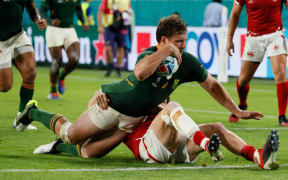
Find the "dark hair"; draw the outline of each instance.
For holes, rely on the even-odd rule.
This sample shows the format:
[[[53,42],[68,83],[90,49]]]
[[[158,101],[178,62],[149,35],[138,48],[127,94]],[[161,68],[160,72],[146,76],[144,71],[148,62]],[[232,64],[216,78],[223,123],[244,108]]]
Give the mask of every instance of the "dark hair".
[[[165,36],[166,38],[170,38],[176,35],[185,33],[186,31],[187,33],[187,25],[182,18],[178,15],[172,14],[172,15],[160,19],[157,27],[156,34],[156,39],[159,44],[160,41],[162,36]]]

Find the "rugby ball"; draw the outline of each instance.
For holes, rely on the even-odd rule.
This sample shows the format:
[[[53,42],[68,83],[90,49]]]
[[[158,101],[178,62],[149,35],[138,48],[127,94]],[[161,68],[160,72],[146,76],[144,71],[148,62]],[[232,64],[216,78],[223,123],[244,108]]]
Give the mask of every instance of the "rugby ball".
[[[169,78],[177,71],[179,66],[176,58],[171,56],[169,56],[165,58],[160,64],[157,70],[157,74],[160,76],[168,77]]]

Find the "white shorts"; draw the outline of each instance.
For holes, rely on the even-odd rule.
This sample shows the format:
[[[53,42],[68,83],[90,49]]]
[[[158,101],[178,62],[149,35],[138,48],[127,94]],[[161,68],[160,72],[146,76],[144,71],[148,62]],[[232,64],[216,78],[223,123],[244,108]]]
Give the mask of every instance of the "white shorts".
[[[246,36],[245,45],[242,59],[246,61],[258,62],[262,61],[265,54],[265,51],[267,51],[268,58],[269,57],[283,54],[287,55],[287,52],[286,41],[282,31],[278,31],[273,33],[255,37],[251,36]]]
[[[12,66],[12,59],[16,58],[18,55],[23,54],[27,52],[34,52],[31,42],[27,35],[25,31],[21,31],[16,35],[5,41],[0,41],[0,69],[8,68]]]
[[[88,115],[91,121],[99,128],[104,130],[108,130],[117,125],[119,129],[123,130],[130,133],[131,132],[142,122],[146,120],[147,116],[135,117],[133,117],[122,114],[110,107],[106,110],[102,110],[97,104],[95,104],[88,109]]]
[[[172,153],[163,146],[154,133],[152,128],[150,126],[146,133],[141,140],[139,146],[139,153],[142,160],[147,163],[172,163],[170,162],[181,163],[187,162],[191,163],[187,149],[186,142],[187,142],[187,138],[181,135],[180,136],[180,141],[177,149],[176,152]]]
[[[64,28],[52,26],[47,26],[46,31],[46,41],[48,48],[53,47],[64,46],[65,50],[66,49],[72,44],[79,41],[75,28]]]

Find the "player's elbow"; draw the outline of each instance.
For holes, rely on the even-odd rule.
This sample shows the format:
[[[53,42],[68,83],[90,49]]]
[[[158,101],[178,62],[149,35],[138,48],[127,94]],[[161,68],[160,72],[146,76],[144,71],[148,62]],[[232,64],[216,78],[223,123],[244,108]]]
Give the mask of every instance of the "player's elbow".
[[[138,81],[142,81],[146,79],[147,77],[145,73],[146,72],[144,72],[140,69],[139,68],[135,68],[134,70],[134,74],[136,78]]]

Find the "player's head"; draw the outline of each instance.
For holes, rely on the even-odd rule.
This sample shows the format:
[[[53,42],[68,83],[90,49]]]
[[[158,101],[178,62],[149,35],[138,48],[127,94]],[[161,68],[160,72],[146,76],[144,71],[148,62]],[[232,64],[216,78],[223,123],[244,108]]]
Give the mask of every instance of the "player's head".
[[[156,32],[156,38],[158,43],[160,44],[167,41],[173,44],[178,48],[181,53],[183,53],[185,46],[186,48],[187,30],[187,25],[184,21],[180,16],[176,14],[173,14],[167,17],[161,18],[158,24]]]

